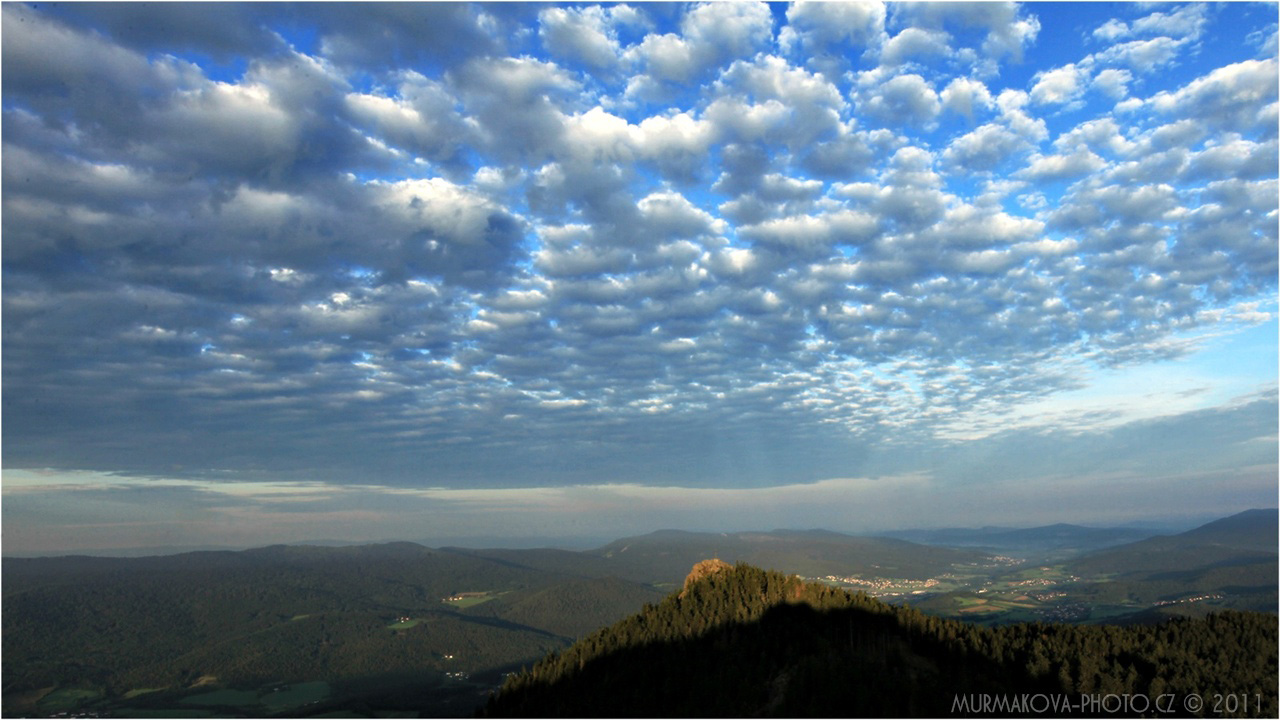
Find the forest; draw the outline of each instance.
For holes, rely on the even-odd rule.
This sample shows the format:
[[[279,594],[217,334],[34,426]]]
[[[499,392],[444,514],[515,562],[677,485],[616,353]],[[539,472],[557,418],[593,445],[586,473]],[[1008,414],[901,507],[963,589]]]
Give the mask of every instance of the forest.
[[[1229,610],[1197,619],[1177,618],[1159,624],[1118,627],[1032,623],[990,628],[927,615],[912,608],[892,606],[869,597],[740,563],[693,579],[683,590],[540,661],[529,670],[509,678],[485,709],[489,717],[606,716],[680,717],[817,716],[909,717],[954,715],[960,698],[1039,695],[1062,698],[1076,706],[1064,714],[1099,715],[1099,709],[1079,706],[1083,699],[1123,695],[1180,702],[1178,715],[1275,717],[1277,710],[1277,616]],[[1209,701],[1229,694],[1236,698],[1229,713],[1210,705],[1192,708],[1192,696]]]

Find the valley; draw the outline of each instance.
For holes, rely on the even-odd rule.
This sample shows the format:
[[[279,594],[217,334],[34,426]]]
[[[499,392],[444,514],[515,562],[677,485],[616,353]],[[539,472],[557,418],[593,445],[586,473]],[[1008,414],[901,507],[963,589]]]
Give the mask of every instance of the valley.
[[[665,531],[619,540],[591,551],[429,548],[410,543],[339,547],[278,546],[238,552],[220,551],[125,559],[82,557],[4,559],[4,714],[10,716],[254,717],[261,716],[466,716],[500,686],[507,675],[673,594],[693,564],[710,557],[782,571],[799,579],[973,625],[1000,627],[1026,622],[1146,625],[1177,616],[1199,617],[1226,610],[1274,611],[1276,600],[1276,510],[1245,512],[1184,533],[1153,536],[1063,558],[1060,547],[946,547],[893,538],[859,537],[824,531],[709,533]]]

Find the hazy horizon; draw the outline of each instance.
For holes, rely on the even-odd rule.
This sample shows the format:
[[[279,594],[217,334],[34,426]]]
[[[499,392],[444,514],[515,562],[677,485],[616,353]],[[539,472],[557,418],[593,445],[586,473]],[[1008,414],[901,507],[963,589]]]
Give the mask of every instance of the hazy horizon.
[[[336,537],[362,543],[385,538],[616,538],[664,527],[713,529],[821,528],[862,533],[908,528],[1150,523],[1277,506],[1279,448],[1277,17],[1274,4],[931,3],[495,4],[21,4],[3,4],[3,531],[4,554],[98,548],[249,547]]]
[[[833,532],[858,537],[878,537],[900,532],[961,529],[977,530],[998,529],[1027,529],[1064,524],[1095,528],[1112,527],[1147,530],[1155,534],[1177,534],[1231,515],[1195,514],[1147,520],[1112,526],[1104,526],[1085,522],[1036,525],[945,526],[888,528],[877,531],[835,530],[828,528],[745,528],[710,530],[691,528],[654,528],[647,531],[614,535],[558,537],[553,536],[510,537],[506,536],[424,537],[391,537],[357,540],[330,538],[311,538],[278,543],[238,545],[215,545],[72,548],[12,552],[6,549],[2,557],[26,558],[80,555],[111,557],[139,557],[209,551],[241,551],[276,545],[331,547],[370,545],[407,542],[434,548],[454,547],[472,549],[552,549],[578,551],[594,550],[626,538],[666,532],[684,532],[714,534],[785,532]],[[1241,511],[1272,508],[1247,508]]]

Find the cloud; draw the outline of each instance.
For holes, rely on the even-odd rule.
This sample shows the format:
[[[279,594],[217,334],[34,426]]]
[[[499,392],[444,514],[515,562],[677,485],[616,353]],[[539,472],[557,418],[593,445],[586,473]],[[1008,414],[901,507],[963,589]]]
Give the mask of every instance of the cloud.
[[[1193,39],[1199,38],[1208,20],[1207,15],[1210,6],[1198,4],[1189,4],[1177,8],[1167,13],[1158,11],[1134,21],[1131,26],[1133,34],[1157,34],[1172,37],[1189,37]]]
[[[617,19],[630,17],[635,11],[624,5],[607,12],[600,7],[570,8],[546,8],[539,13],[539,33],[546,48],[554,55],[570,60],[576,60],[591,68],[598,69],[607,69],[617,65],[620,59],[621,48],[612,25]]]
[[[949,83],[940,94],[943,108],[960,114],[972,121],[975,116],[975,110],[992,108],[995,104],[993,98],[987,87],[980,81],[969,78],[956,78]]]
[[[1088,83],[1088,71],[1073,64],[1069,64],[1046,72],[1037,73],[1035,83],[1030,92],[1031,101],[1040,104],[1063,104],[1076,100],[1084,90]]]
[[[1158,112],[1199,120],[1212,126],[1242,131],[1259,129],[1274,135],[1274,128],[1270,128],[1269,121],[1274,112],[1276,93],[1277,64],[1275,59],[1245,61],[1221,67],[1175,91],[1162,91],[1148,100]]]
[[[909,20],[930,27],[952,27],[981,30],[986,32],[981,44],[981,50],[989,58],[996,60],[1011,55],[1015,61],[1020,61],[1023,49],[1035,40],[1040,30],[1039,19],[1033,15],[1022,15],[1019,6],[1012,2],[960,2],[905,5],[899,7],[899,12]]]
[[[885,125],[927,125],[939,114],[941,107],[938,95],[924,78],[915,73],[896,76],[868,89],[859,98],[859,108]]]
[[[1099,170],[1106,166],[1106,162],[1098,156],[1086,149],[1081,149],[1071,153],[1033,157],[1027,167],[1018,174],[1023,177],[1038,181],[1076,179],[1083,177]]]
[[[945,32],[924,30],[917,28],[906,28],[885,43],[881,52],[881,61],[884,65],[893,66],[901,65],[913,58],[928,59],[932,57],[946,57],[952,53],[949,43],[950,38]]]
[[[1105,42],[1112,42],[1120,38],[1130,35],[1130,29],[1127,23],[1114,18],[1112,18],[1092,31],[1092,37]]]
[[[397,3],[374,3],[366,6],[335,5],[319,8],[313,18],[317,26],[321,53],[337,64],[352,68],[393,69],[419,63],[456,63],[469,58],[487,56],[502,51],[499,15],[488,13],[484,7],[463,4],[409,5]],[[517,17],[510,20],[515,26],[529,26],[533,21]]]
[[[946,162],[972,172],[992,170],[1004,164],[1017,154],[1027,151],[1031,147],[1024,138],[1002,126],[994,124],[986,124],[954,140],[942,155]]]
[[[786,8],[729,3],[688,6],[488,6],[328,8],[236,7],[217,28],[202,9],[164,9],[171,36],[127,8],[4,6],[3,190],[6,465],[202,483],[287,482],[456,491],[568,486],[799,486],[825,478],[915,472],[876,448],[915,458],[921,448],[986,436],[1021,411],[1087,387],[1096,368],[1141,368],[1197,353],[1193,338],[1274,313],[1276,260],[1276,60],[1247,58],[1269,33],[1241,8],[1143,10],[1046,65],[1026,50],[1043,27],[1065,41],[1063,12],[1054,6],[798,4]],[[1243,57],[1215,27],[1238,20],[1260,33]]]
[[[1107,68],[1098,72],[1090,84],[1109,97],[1119,100],[1123,99],[1129,94],[1128,85],[1133,79],[1131,73],[1123,69]]]
[[[1148,74],[1173,64],[1179,53],[1188,43],[1188,39],[1175,39],[1162,36],[1144,40],[1135,40],[1115,45],[1090,57],[1092,61],[1106,65],[1124,65],[1134,72],[1141,74]]]
[[[824,55],[831,46],[846,43],[864,47],[873,46],[883,41],[886,9],[882,2],[846,3],[802,2],[789,5],[786,15],[787,24],[779,34],[779,43],[785,52],[806,51]]]
[[[773,37],[772,17],[767,5],[756,2],[708,3],[695,6],[681,20],[679,33],[649,34],[638,44],[627,49],[625,58],[644,73],[631,79],[627,92],[628,96],[648,98],[664,97],[678,87],[699,81],[736,58],[750,56],[755,50],[763,48]]]

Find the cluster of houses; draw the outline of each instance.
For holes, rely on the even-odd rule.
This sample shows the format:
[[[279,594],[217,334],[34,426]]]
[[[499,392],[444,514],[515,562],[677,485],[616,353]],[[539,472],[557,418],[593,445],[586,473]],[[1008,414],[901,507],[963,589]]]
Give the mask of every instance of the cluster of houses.
[[[939,584],[937,579],[931,578],[924,580],[912,580],[897,578],[874,578],[866,579],[856,576],[840,576],[828,575],[821,579],[830,583],[847,585],[866,589],[874,594],[881,595],[898,595],[908,591],[914,594],[920,594],[931,588],[935,587]]]
[[[1152,604],[1155,606],[1161,606],[1185,603],[1197,602],[1211,600],[1223,599],[1225,596],[1219,593],[1213,593],[1192,597],[1184,598],[1173,600],[1167,600],[1157,601]]]

